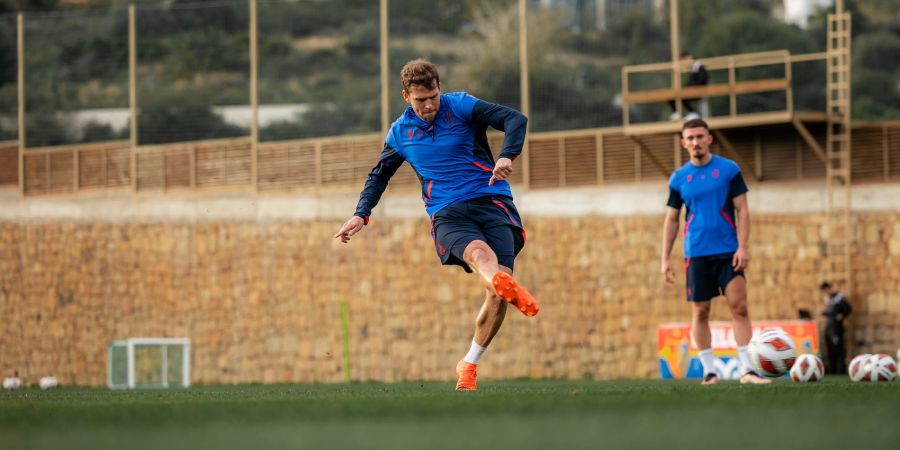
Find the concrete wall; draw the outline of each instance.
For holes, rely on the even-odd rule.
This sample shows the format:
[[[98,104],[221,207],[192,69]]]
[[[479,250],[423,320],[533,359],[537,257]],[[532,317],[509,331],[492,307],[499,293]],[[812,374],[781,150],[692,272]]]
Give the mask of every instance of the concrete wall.
[[[454,365],[467,349],[482,294],[474,276],[437,264],[425,215],[415,193],[397,192],[383,200],[367,229],[346,246],[331,237],[355,206],[355,193],[302,197],[231,196],[149,199],[127,197],[71,198],[20,201],[12,196],[0,200],[0,376],[17,372],[30,383],[45,375],[56,375],[63,384],[99,385],[106,382],[106,347],[111,340],[135,336],[184,336],[192,338],[194,382],[341,381],[340,304],[349,306],[352,376],[356,380],[452,379]],[[689,319],[681,275],[676,286],[664,285],[657,274],[665,188],[655,184],[580,190],[530,191],[517,198],[528,232],[528,244],[517,262],[517,277],[535,293],[543,306],[539,316],[531,320],[512,310],[479,371],[484,380],[513,377],[655,377],[656,324]],[[820,185],[752,186],[750,202],[753,219],[749,296],[751,317],[773,319],[795,318],[797,308],[819,309],[816,287],[824,272],[824,218]],[[898,186],[855,187],[854,316],[856,350],[895,352],[900,342],[900,214]],[[725,303],[714,304],[714,318],[727,319]]]

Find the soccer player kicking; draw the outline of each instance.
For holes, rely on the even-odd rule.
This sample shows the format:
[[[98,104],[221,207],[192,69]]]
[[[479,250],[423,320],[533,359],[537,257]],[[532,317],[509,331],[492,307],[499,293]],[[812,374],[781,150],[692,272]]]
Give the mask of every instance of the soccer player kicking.
[[[713,140],[708,126],[702,119],[686,121],[682,128],[681,144],[689,153],[690,161],[673,173],[669,181],[668,207],[663,229],[663,243],[661,274],[667,283],[674,284],[675,274],[669,261],[679,225],[681,206],[686,206],[686,221],[684,231],[684,250],[687,299],[692,304],[692,336],[698,349],[704,371],[703,384],[715,384],[718,380],[713,360],[709,319],[712,298],[724,294],[732,315],[734,335],[737,344],[742,373],[740,383],[764,384],[772,382],[752,370],[749,360],[747,346],[752,334],[746,299],[746,280],[743,272],[749,262],[748,243],[750,231],[750,219],[746,194],[748,190],[737,164],[723,157],[711,154],[709,148]]]
[[[391,126],[378,162],[368,175],[354,215],[346,221],[334,237],[345,243],[368,224],[371,211],[379,201],[391,178],[405,160],[410,164],[421,182],[423,200],[432,224],[432,235],[438,257],[444,265],[460,265],[468,272],[476,271],[485,289],[485,300],[476,319],[475,334],[468,353],[457,364],[457,390],[476,390],[476,367],[483,353],[500,328],[506,314],[507,302],[527,316],[535,316],[540,309],[534,297],[512,277],[515,258],[525,244],[525,231],[513,201],[510,187],[506,179],[512,173],[512,160],[521,153],[525,137],[527,118],[518,111],[478,99],[464,92],[441,93],[438,69],[428,61],[417,59],[406,64],[401,71],[402,95],[409,106]],[[495,164],[485,133],[488,125],[505,133],[503,147]]]

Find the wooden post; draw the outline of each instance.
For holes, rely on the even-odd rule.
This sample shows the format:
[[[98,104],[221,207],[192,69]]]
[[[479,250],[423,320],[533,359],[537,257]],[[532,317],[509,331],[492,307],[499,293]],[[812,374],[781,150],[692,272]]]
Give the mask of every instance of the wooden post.
[[[633,152],[635,175],[634,181],[638,181],[638,182],[642,180],[642,163],[641,159],[642,153],[642,148],[638,140],[634,138],[637,136],[632,136],[633,146]]]
[[[314,144],[314,156],[315,178],[315,185],[317,189],[321,189],[323,182],[323,178],[322,145],[322,140],[317,140]]]
[[[890,155],[889,138],[888,127],[886,123],[882,123],[882,128],[883,156],[883,181],[890,181]]]
[[[530,163],[529,140],[527,137],[530,133],[532,126],[530,111],[530,96],[529,73],[527,42],[527,0],[519,0],[518,5],[519,29],[520,82],[520,91],[522,112],[529,120],[526,129],[526,138],[523,144],[522,155],[523,185],[525,189],[530,189]]]
[[[25,92],[24,85],[25,81],[24,58],[24,16],[20,12],[17,16],[17,74],[18,96],[18,180],[20,197],[25,195],[24,165],[24,156],[26,137],[25,108]]]
[[[628,66],[623,66],[621,70],[621,75],[622,91],[623,95],[622,99],[623,119],[623,126],[628,127],[630,122],[630,106],[627,100],[627,98],[629,91],[629,84],[628,80],[629,76],[629,72],[626,70]]]
[[[755,145],[754,149],[755,155],[755,169],[756,179],[761,181],[763,178],[763,164],[762,145],[761,138],[758,131],[755,134]]]
[[[388,17],[389,11],[388,4],[388,0],[380,0],[380,70],[381,92],[381,123],[382,135],[386,136],[390,126],[389,93],[389,40]]]
[[[789,114],[793,115],[793,101],[792,78],[792,68],[790,54],[785,52],[785,78],[787,79],[786,96],[786,109]]]
[[[679,37],[678,2],[678,0],[670,0],[670,37],[672,65],[672,87],[676,92],[680,90],[681,86],[680,42]],[[682,113],[682,101],[680,93],[676,99],[676,112]]]
[[[731,117],[735,117],[737,115],[736,96],[735,88],[736,82],[736,75],[734,58],[732,56],[728,61],[728,78],[730,94],[729,97],[729,112]]]
[[[604,170],[604,152],[603,147],[604,137],[602,133],[598,132],[596,136],[596,155],[597,177],[597,183],[602,185],[605,181]]]
[[[130,4],[129,9],[128,21],[129,27],[129,95],[130,117],[131,122],[130,127],[130,172],[132,192],[137,192],[138,187],[137,160],[138,131],[137,108],[136,71],[137,62],[136,39],[136,19],[135,4]]]
[[[675,170],[681,167],[682,163],[682,150],[679,135],[673,135],[673,158]]]
[[[80,152],[77,147],[72,147],[73,163],[73,192],[77,192],[79,189],[79,158]]]
[[[251,182],[254,192],[258,191],[258,149],[259,135],[258,114],[259,110],[258,97],[258,66],[257,5],[257,0],[249,0],[249,45],[250,67],[250,91],[251,113]]]
[[[564,188],[567,184],[566,175],[566,152],[565,139],[564,135],[560,135],[560,136],[557,140],[558,150],[559,148],[558,156],[559,174],[560,182],[559,186]]]

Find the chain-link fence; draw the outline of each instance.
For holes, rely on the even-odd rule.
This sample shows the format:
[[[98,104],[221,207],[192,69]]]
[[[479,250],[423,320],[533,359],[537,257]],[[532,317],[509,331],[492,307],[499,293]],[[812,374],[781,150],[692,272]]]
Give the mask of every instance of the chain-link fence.
[[[12,15],[0,15],[0,142],[18,139],[18,125],[17,120],[18,102],[17,75],[18,71],[17,54],[17,40],[16,35],[17,28],[16,17]]]
[[[463,90],[483,99],[523,109],[522,92],[529,93],[532,130],[544,131],[621,125],[619,72],[625,63],[665,59],[668,47],[665,5],[657,0],[628,1],[526,1],[527,30],[520,30],[522,9],[519,0],[457,2],[453,1],[396,0],[387,2],[388,43],[388,123],[406,107],[400,94],[399,70],[408,61],[422,56],[439,65],[444,91]],[[385,125],[381,117],[381,22],[379,2],[366,0],[256,0],[259,140],[272,141],[379,132]],[[251,135],[251,1],[222,0],[202,2],[139,3],[134,10],[135,105],[138,145],[246,136]],[[116,6],[107,9],[24,14],[26,146],[35,147],[127,139],[131,134],[129,8]],[[0,140],[17,138],[16,17],[4,14],[0,39],[5,60],[0,87]],[[519,41],[527,35],[528,68],[523,72]],[[640,32],[624,32],[639,24]],[[527,90],[521,85],[527,71]]]
[[[127,138],[129,131],[129,107],[128,34],[127,8],[112,8],[111,9],[24,15],[24,82],[26,145],[32,147],[113,140]]]
[[[314,1],[263,0],[258,3],[259,63],[259,140],[267,141],[367,133],[380,130],[379,3],[374,1],[345,1],[330,3]]]
[[[464,90],[486,100],[526,110],[533,132],[622,126],[622,67],[670,60],[670,2],[663,0],[390,0],[386,2],[388,89],[386,105],[382,105],[382,22],[380,2],[372,0],[175,0],[163,2],[141,2],[134,8],[135,30],[130,30],[129,9],[117,4],[104,8],[25,13],[24,30],[26,145],[32,147],[128,139],[132,135],[129,56],[135,57],[134,81],[138,145],[250,136],[255,111],[260,142],[379,132],[404,110],[398,71],[409,60],[424,56],[439,65],[444,91]],[[781,22],[777,5],[763,0],[683,0],[679,3],[680,49],[691,51],[699,60],[732,54],[787,49],[792,55],[824,51],[824,10],[811,10],[802,28]],[[15,14],[0,16],[0,141],[18,138],[17,27]],[[793,108],[820,111],[824,108],[824,62],[810,60],[792,64]],[[875,110],[880,120],[900,117],[896,92],[874,98],[855,96],[864,113]],[[782,93],[755,93],[739,99],[740,109],[755,111],[785,104],[789,98]],[[631,105],[632,122],[666,121],[671,111],[666,103]],[[879,36],[867,40],[859,65],[900,39],[895,33],[881,31]],[[664,72],[629,80],[632,90],[670,88],[672,77]],[[710,99],[712,114],[728,109],[727,99]],[[744,72],[748,78],[773,76],[761,68]],[[867,80],[892,76],[870,73],[878,68],[865,66]],[[721,82],[728,72],[711,73],[711,83]],[[254,24],[258,34],[254,45],[250,40]],[[254,92],[259,97],[256,111],[251,103]],[[134,55],[130,48],[130,31],[134,32]],[[387,124],[382,118],[382,108],[389,110]],[[255,68],[259,85],[251,85]],[[252,65],[254,50],[259,64]],[[521,29],[524,10],[526,27]]]

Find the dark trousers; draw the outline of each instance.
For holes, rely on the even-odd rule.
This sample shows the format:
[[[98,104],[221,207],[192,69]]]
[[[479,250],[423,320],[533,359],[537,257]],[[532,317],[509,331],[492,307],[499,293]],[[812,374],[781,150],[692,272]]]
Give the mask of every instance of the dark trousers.
[[[687,113],[697,112],[694,106],[697,99],[683,99],[682,101],[683,111]],[[676,111],[676,101],[669,101],[669,104],[673,112]]]
[[[832,330],[826,329],[825,334],[825,338],[827,354],[827,363],[826,368],[828,373],[833,374],[846,374],[846,351],[843,330]]]

